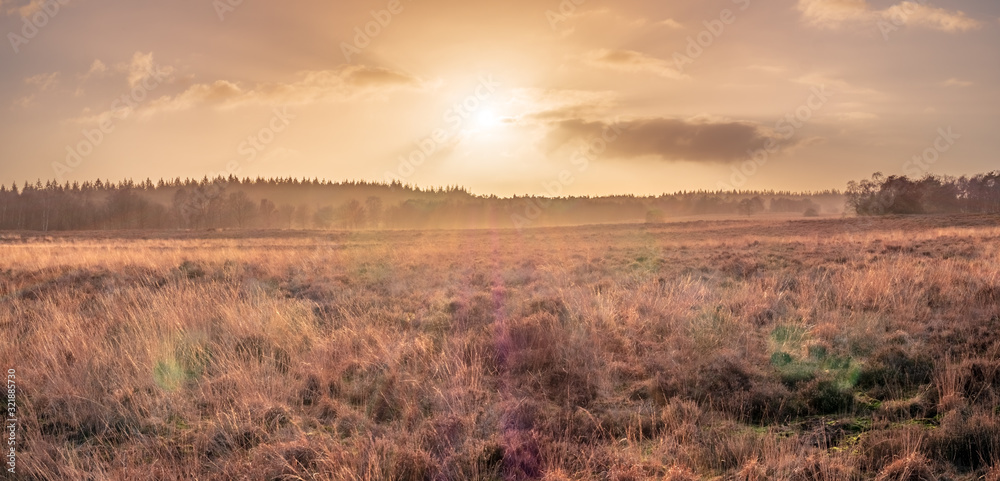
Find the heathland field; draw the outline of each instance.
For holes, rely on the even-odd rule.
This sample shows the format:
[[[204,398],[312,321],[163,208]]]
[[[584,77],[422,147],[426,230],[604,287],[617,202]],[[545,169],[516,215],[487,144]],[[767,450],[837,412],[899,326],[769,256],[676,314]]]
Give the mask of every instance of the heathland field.
[[[0,237],[0,366],[17,372],[17,479],[545,480],[999,480],[1000,453],[1000,216],[803,220],[752,220],[495,231],[249,232],[6,234]]]

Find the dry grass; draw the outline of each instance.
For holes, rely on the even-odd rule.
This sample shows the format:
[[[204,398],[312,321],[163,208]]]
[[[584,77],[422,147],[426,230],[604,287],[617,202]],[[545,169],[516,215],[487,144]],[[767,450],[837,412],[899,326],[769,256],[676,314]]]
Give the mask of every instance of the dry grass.
[[[17,474],[21,479],[640,480],[823,480],[996,479],[1000,450],[1000,235],[997,217],[932,217],[876,220],[758,221],[504,231],[327,233],[245,233],[35,236],[24,233],[0,236],[0,369],[17,368],[20,417]]]

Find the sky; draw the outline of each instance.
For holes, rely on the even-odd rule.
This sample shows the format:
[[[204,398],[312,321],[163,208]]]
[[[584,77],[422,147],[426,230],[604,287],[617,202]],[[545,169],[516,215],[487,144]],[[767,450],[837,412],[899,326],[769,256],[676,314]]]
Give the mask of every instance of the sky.
[[[1000,3],[983,1],[805,0],[715,0],[696,2],[621,0],[338,0],[176,0],[172,2],[91,0],[0,0],[0,66],[0,181],[191,178],[222,175],[403,182],[424,187],[459,185],[484,195],[645,195],[688,190],[843,190],[847,182],[879,172],[909,176],[974,174],[998,169],[1000,154]]]

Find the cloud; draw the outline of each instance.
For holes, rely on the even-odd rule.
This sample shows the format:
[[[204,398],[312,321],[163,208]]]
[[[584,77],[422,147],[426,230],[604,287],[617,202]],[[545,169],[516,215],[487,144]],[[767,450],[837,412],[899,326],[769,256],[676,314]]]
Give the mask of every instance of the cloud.
[[[682,24],[673,19],[666,19],[655,24],[659,26],[663,26],[674,29],[679,29],[683,28]]]
[[[980,22],[967,16],[963,11],[952,12],[910,1],[906,1],[889,8],[883,12],[885,19],[902,25],[919,26],[945,32],[963,32],[977,29],[982,26]]]
[[[161,66],[154,63],[152,52],[147,53],[135,52],[130,62],[120,64],[116,66],[117,71],[126,73],[126,79],[130,88],[136,88],[145,80],[157,77],[169,76],[173,73],[174,69],[168,66]],[[104,65],[98,60],[91,67],[92,72],[99,62],[102,67]]]
[[[25,84],[37,87],[37,90],[43,92],[58,86],[59,80],[58,81],[59,71],[47,74],[38,74],[24,79]]]
[[[86,73],[82,74],[78,74],[78,78],[83,81],[86,81],[93,77],[99,77],[104,75],[108,72],[108,68],[100,59],[95,59]]]
[[[22,0],[8,1],[0,1],[0,8],[6,8],[6,14],[10,16],[18,13],[21,17],[26,17],[40,10],[42,5],[45,3],[45,0],[31,0],[26,3]]]
[[[745,159],[748,153],[772,143],[779,148],[787,150],[813,141],[809,139],[791,142],[779,135],[772,129],[753,122],[703,116],[688,119],[668,118],[640,118],[613,122],[607,120],[607,113],[617,107],[617,93],[605,91],[526,89],[512,91],[514,109],[523,113],[514,120],[517,124],[533,126],[543,131],[541,149],[551,154],[566,148],[571,150],[591,139],[600,138],[612,128],[622,132],[616,140],[607,143],[606,156],[621,158],[656,158],[666,161],[686,161],[712,163],[726,163]]]
[[[44,74],[39,74],[22,79],[26,85],[33,87],[33,91],[24,95],[17,97],[13,100],[14,107],[26,108],[30,106],[34,101],[39,93],[45,92],[56,88],[59,84],[59,72]]]
[[[45,8],[46,12],[49,16],[53,16],[62,8],[68,5],[68,1],[60,1],[56,4],[57,0],[0,0],[0,11],[4,11],[8,17],[16,14],[22,17],[28,17],[42,10],[47,3],[53,3]]]
[[[339,72],[324,72],[319,75],[332,75],[336,78],[340,79],[345,83],[351,86],[359,88],[373,88],[418,87],[422,84],[420,80],[410,75],[405,73],[384,68],[376,67],[357,66],[344,69]]]
[[[614,107],[618,93],[614,92],[564,89],[552,89],[522,88],[511,91],[511,110],[521,113],[515,118],[511,119],[509,123],[536,123],[546,124],[550,122],[569,119],[594,117]]]
[[[672,63],[636,51],[624,50],[600,49],[588,53],[582,58],[586,64],[594,67],[626,72],[645,73],[657,75],[665,78],[677,80],[688,77],[676,69]]]
[[[146,117],[159,112],[185,110],[204,106],[226,108],[250,104],[267,105],[290,105],[320,102],[335,102],[377,97],[402,89],[419,89],[423,87],[423,81],[408,74],[383,68],[357,65],[344,67],[336,70],[312,71],[299,74],[298,80],[288,83],[263,83],[250,87],[244,87],[237,83],[226,80],[217,80],[211,83],[195,84],[177,95],[161,97],[151,102],[142,112]]]
[[[882,10],[873,9],[866,0],[798,0],[798,8],[803,18],[808,24],[821,28],[836,29],[868,23],[890,22],[898,26],[906,26],[922,27],[945,32],[962,32],[980,28],[982,24],[961,11],[951,11],[926,5],[926,0],[904,1]]]
[[[816,26],[834,28],[850,22],[862,22],[870,19],[871,10],[866,0],[799,0],[798,8],[805,20],[809,23]]]
[[[974,82],[961,80],[957,78],[951,78],[941,83],[941,85],[947,87],[968,87],[973,85]]]
[[[838,120],[850,122],[868,120],[875,120],[880,119],[878,115],[870,112],[856,111],[852,111],[848,112],[843,112],[830,114],[832,117]]]
[[[791,80],[796,83],[808,86],[822,86],[836,94],[849,94],[856,97],[864,95],[871,96],[878,96],[880,92],[871,88],[856,86],[842,79],[833,77],[818,73],[808,73]]]
[[[204,105],[217,106],[236,103],[248,94],[236,84],[225,80],[218,80],[209,84],[195,84],[176,96],[164,96],[154,100],[142,110],[142,114],[147,117],[155,113],[185,110]]]
[[[667,161],[688,161],[710,163],[725,163],[738,161],[746,158],[748,153],[769,145],[780,146],[785,141],[771,130],[752,122],[710,118],[677,119],[673,118],[645,118],[612,123],[579,119],[571,119],[555,122],[546,140],[551,151],[573,141],[603,138],[609,156],[624,158],[654,157]],[[620,137],[613,140],[607,140],[615,131],[620,131]]]

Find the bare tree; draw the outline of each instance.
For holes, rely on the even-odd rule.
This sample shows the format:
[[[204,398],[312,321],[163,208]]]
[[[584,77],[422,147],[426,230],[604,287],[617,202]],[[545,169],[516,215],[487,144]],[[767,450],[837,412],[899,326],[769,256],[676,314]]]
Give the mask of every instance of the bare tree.
[[[316,211],[313,216],[313,224],[320,229],[328,229],[332,225],[335,218],[335,210],[330,206],[324,206]]]
[[[345,227],[352,229],[356,229],[364,225],[365,219],[365,210],[361,203],[356,199],[352,199],[340,207],[340,217]]]
[[[236,223],[237,227],[242,228],[248,227],[255,216],[256,212],[256,206],[246,193],[242,191],[238,191],[230,194],[227,201],[228,205],[228,209],[231,213],[233,219]]]

